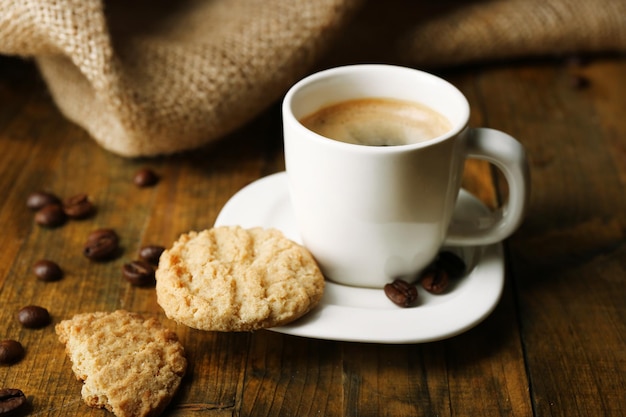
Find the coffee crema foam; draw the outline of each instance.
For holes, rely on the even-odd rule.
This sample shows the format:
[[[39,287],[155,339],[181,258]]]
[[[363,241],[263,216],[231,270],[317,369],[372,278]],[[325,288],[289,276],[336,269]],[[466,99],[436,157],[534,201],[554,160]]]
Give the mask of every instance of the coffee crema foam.
[[[420,103],[395,99],[383,98],[365,98],[349,100],[326,106],[299,120],[305,127],[325,137],[347,143],[371,146],[393,146],[411,144],[428,140],[442,135],[451,130],[451,124],[446,117],[434,110]]]

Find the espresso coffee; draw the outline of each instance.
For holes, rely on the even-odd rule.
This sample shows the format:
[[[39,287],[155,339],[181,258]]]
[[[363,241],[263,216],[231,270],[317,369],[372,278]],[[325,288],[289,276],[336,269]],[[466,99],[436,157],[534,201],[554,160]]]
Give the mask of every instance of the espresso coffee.
[[[411,144],[435,138],[444,134],[451,129],[451,124],[446,117],[434,110],[420,103],[386,98],[364,98],[349,100],[326,106],[299,120],[305,127],[325,137],[348,143],[371,146],[390,146]]]

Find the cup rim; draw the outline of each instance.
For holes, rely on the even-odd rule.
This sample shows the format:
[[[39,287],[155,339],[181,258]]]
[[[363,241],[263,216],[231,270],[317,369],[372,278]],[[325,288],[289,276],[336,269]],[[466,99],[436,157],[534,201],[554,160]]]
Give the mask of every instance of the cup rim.
[[[290,124],[314,140],[323,142],[327,144],[357,151],[379,153],[386,153],[403,152],[415,149],[425,148],[457,136],[468,127],[470,112],[470,107],[466,97],[459,89],[448,81],[431,73],[418,69],[388,64],[352,64],[343,66],[329,68],[309,75],[296,82],[285,94],[282,104],[283,121]],[[395,72],[412,73],[429,80],[440,84],[449,90],[463,107],[461,113],[460,122],[453,124],[452,128],[445,133],[430,139],[414,143],[388,146],[375,146],[343,142],[326,137],[315,132],[303,126],[294,114],[292,107],[294,96],[306,86],[330,77],[344,75],[358,71],[363,72]]]

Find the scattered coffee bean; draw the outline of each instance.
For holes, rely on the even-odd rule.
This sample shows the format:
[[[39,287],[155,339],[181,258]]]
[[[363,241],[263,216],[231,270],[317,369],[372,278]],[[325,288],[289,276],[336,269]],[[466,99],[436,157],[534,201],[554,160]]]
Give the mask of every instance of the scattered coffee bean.
[[[24,307],[20,309],[17,315],[19,321],[24,327],[29,328],[41,328],[46,326],[51,323],[51,318],[49,314],[48,310],[42,307],[34,305],[30,305]]]
[[[159,260],[161,255],[165,249],[164,247],[156,245],[148,245],[140,248],[139,253],[139,257],[153,265],[158,265]]]
[[[88,242],[100,240],[103,237],[112,235],[117,236],[117,234],[114,229],[110,228],[101,228],[94,230],[88,234],[87,239]]]
[[[13,340],[8,339],[0,341],[0,365],[6,365],[15,363],[21,360],[25,353],[24,349],[20,342]]]
[[[60,280],[63,276],[63,272],[59,265],[52,261],[43,259],[34,263],[32,267],[33,272],[39,280],[44,281],[55,281]]]
[[[589,79],[581,75],[571,75],[569,81],[570,85],[573,89],[580,90],[586,89],[591,84]]]
[[[87,194],[78,194],[67,199],[63,203],[63,209],[68,218],[75,219],[84,219],[90,217],[95,211],[95,206],[89,198]]]
[[[409,307],[416,300],[418,295],[416,286],[399,279],[396,279],[391,283],[384,285],[384,291],[387,297],[393,302],[397,305],[404,307]]]
[[[155,268],[148,262],[141,260],[137,260],[123,265],[122,271],[125,279],[135,286],[145,286],[155,284]]]
[[[119,251],[119,238],[117,234],[113,229],[104,228],[102,229],[98,229],[90,233],[84,246],[83,253],[88,259],[99,261],[111,259],[117,255]]]
[[[462,258],[452,252],[448,251],[442,251],[438,256],[435,262],[436,266],[441,268],[445,270],[448,274],[450,278],[457,278],[461,277],[465,273],[466,267],[465,263]]]
[[[155,185],[159,181],[159,177],[155,172],[148,168],[143,168],[136,172],[133,178],[133,182],[139,187],[149,187]]]
[[[35,222],[40,225],[46,227],[56,227],[64,224],[66,220],[66,216],[61,205],[59,204],[48,204],[38,210],[35,215]]]
[[[51,193],[43,191],[32,192],[27,198],[27,202],[26,203],[27,207],[33,210],[38,210],[49,204],[60,204],[61,202],[59,198],[55,195]]]
[[[465,263],[461,257],[450,251],[442,251],[433,262],[433,263],[424,270],[420,276],[420,282],[423,288],[429,292],[435,294],[440,294],[446,291],[449,285],[449,280],[455,278],[459,278],[465,273],[466,267]]]
[[[448,287],[449,283],[449,277],[448,273],[444,269],[437,267],[431,267],[426,270],[422,275],[420,281],[423,288],[427,291],[434,294],[440,294],[444,292]]]
[[[21,390],[12,388],[0,388],[0,416],[8,416],[13,414],[13,412],[17,410],[27,403],[27,399],[25,395]]]

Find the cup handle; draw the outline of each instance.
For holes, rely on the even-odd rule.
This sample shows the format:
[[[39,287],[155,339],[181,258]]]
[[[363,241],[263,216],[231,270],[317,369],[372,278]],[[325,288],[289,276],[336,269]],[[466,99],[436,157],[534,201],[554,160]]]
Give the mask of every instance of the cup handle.
[[[496,166],[503,174],[509,186],[508,200],[497,210],[476,218],[470,221],[458,222],[452,221],[444,244],[454,246],[483,245],[496,243],[507,238],[518,228],[522,221],[529,197],[530,187],[529,172],[526,153],[522,145],[512,136],[497,130],[486,128],[472,128],[469,133],[467,144],[467,158],[473,158],[485,160]]]

